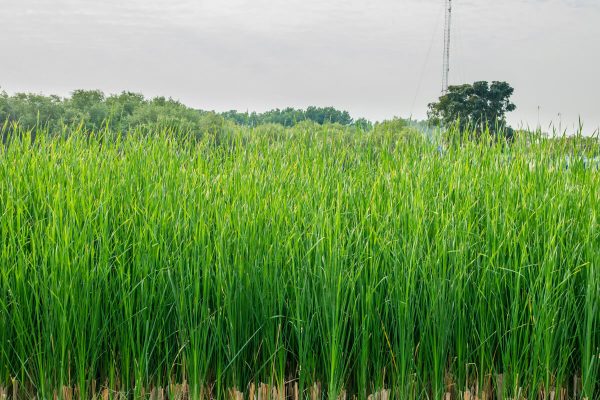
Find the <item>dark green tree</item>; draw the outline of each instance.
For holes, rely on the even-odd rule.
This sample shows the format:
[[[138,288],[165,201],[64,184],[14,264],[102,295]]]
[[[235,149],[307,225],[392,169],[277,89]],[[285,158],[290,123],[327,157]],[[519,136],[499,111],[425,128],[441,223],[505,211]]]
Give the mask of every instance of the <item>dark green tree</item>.
[[[514,90],[508,83],[495,81],[491,85],[485,81],[479,81],[472,84],[466,84],[449,87],[447,93],[441,96],[437,102],[429,104],[428,118],[433,124],[448,127],[457,124],[461,131],[468,129],[475,131],[478,135],[487,129],[493,134],[503,133],[507,136],[512,136],[512,130],[506,125],[506,113],[513,111],[517,108],[510,100]]]

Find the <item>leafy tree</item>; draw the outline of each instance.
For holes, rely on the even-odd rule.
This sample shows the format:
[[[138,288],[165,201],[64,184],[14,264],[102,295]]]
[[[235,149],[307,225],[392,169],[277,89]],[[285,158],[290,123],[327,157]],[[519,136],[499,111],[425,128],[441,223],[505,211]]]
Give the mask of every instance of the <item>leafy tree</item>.
[[[447,93],[440,97],[438,102],[429,104],[428,117],[432,123],[448,127],[457,124],[461,131],[473,128],[478,135],[487,128],[493,135],[502,132],[511,137],[513,131],[507,127],[505,116],[507,112],[515,111],[516,107],[509,99],[515,90],[508,83],[495,81],[491,85],[485,81],[479,81],[472,84],[466,84],[455,86],[450,86]]]
[[[245,126],[255,126],[259,125],[259,115],[255,112],[250,113],[246,112],[239,112],[235,110],[231,110],[226,112],[221,113],[221,116],[225,119],[233,122],[238,125]]]
[[[111,107],[114,113],[124,115],[132,115],[135,111],[137,109],[145,103],[146,101],[143,95],[138,93],[130,92],[123,92],[118,95],[113,95],[107,98],[106,102],[109,107]],[[159,98],[158,102],[159,104],[161,100]]]
[[[352,123],[352,119],[347,111],[341,111],[336,109],[332,107],[323,107],[325,108],[311,106],[307,108],[305,113],[306,119],[311,120],[320,124],[329,123],[338,123],[342,125],[349,125]]]
[[[364,118],[360,118],[356,120],[353,123],[354,126],[362,131],[369,131],[373,129],[373,123],[370,121]]]
[[[105,103],[105,97],[103,92],[99,90],[75,90],[72,94],[70,99],[65,100],[63,106],[65,110],[65,115],[64,122],[71,123],[82,123],[87,130],[96,130],[100,129],[110,113]]]
[[[78,110],[83,111],[87,111],[93,106],[104,101],[104,95],[102,91],[98,90],[80,90],[82,89],[73,91],[70,100],[70,106]]]
[[[7,122],[17,122],[26,129],[31,129],[37,126],[49,127],[51,129],[57,128],[60,121],[63,118],[64,110],[61,99],[56,96],[45,96],[37,94],[18,93],[13,96],[9,96],[5,91],[0,94],[0,127]]]

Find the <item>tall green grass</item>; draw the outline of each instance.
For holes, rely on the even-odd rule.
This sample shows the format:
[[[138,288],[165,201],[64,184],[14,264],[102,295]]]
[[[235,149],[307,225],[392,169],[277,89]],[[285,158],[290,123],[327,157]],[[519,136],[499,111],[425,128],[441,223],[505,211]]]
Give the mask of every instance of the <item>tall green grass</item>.
[[[105,388],[136,398],[147,396],[151,388],[187,383],[191,398],[227,398],[232,387],[248,395],[251,383],[280,388],[297,384],[300,397],[315,394],[315,384],[321,385],[320,397],[334,399],[342,392],[362,398],[385,389],[397,399],[441,399],[446,393],[463,398],[465,390],[506,398],[550,398],[550,391],[566,389],[570,397],[600,399],[600,172],[581,158],[597,156],[598,147],[578,147],[578,140],[543,140],[533,135],[511,144],[466,142],[440,151],[436,144],[392,132],[353,133],[306,127],[282,130],[238,130],[221,137],[181,138],[175,131],[85,134],[74,128],[58,138],[38,131],[34,140],[14,126],[0,152],[0,387],[25,397],[64,397],[63,386],[76,387],[81,398],[89,398]]]

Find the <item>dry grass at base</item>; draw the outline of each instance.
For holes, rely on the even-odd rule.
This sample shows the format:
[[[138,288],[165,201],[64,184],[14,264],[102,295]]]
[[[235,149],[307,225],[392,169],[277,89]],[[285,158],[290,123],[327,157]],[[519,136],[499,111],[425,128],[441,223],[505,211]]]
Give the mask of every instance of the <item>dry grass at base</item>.
[[[590,400],[581,396],[581,377],[573,378],[573,386],[570,390],[563,388],[540,389],[538,395],[533,399],[529,399],[523,395],[516,397],[503,397],[503,386],[493,386],[490,378],[483,389],[477,383],[465,391],[448,391],[444,393],[442,400],[572,400],[576,399]],[[262,383],[250,383],[244,392],[235,387],[227,390],[225,396],[225,400],[296,400],[305,399],[316,400],[323,399],[324,394],[320,382],[314,383],[305,391],[304,395],[300,395],[297,381],[289,381],[282,387]],[[112,389],[104,385],[97,392],[95,380],[90,385],[91,392],[96,394],[88,398],[95,400],[125,400],[129,399],[164,400],[193,400],[188,383],[172,384],[164,387],[156,386],[146,389],[142,388],[138,396],[119,389]],[[0,387],[0,400],[29,399],[36,399],[35,393],[22,387],[14,379],[10,388]],[[53,400],[82,400],[78,386],[72,387],[63,386],[60,390],[54,392]],[[366,400],[391,400],[402,399],[391,390],[384,388],[368,395]],[[216,395],[210,386],[201,390],[201,394],[198,400],[217,400]],[[335,400],[360,400],[356,394],[349,396],[346,390],[342,390]],[[495,377],[497,382],[502,383],[504,377],[500,374]],[[526,393],[521,387],[517,392]]]

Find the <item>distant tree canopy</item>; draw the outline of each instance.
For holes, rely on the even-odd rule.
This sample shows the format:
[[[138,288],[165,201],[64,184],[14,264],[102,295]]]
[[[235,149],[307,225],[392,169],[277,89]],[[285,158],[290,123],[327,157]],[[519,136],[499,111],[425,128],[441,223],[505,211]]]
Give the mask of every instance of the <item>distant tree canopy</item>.
[[[485,81],[480,81],[472,84],[467,84],[449,87],[447,93],[440,97],[438,102],[429,104],[428,118],[433,124],[449,127],[455,124],[459,125],[460,130],[471,129],[479,133],[488,128],[493,135],[502,132],[511,136],[512,132],[506,125],[506,113],[516,110],[516,106],[509,101],[514,90],[508,83],[495,81],[491,85]]]
[[[123,131],[136,127],[156,127],[184,129],[194,131],[204,131],[218,129],[225,123],[224,118],[213,112],[199,111],[187,107],[177,101],[160,97],[149,100],[144,98],[141,94],[126,92],[106,97],[100,90],[75,90],[70,98],[21,93],[10,96],[4,92],[0,93],[0,126],[17,121],[24,128],[44,127],[53,132],[60,132],[64,125],[80,124],[88,131],[106,128]]]
[[[255,126],[272,123],[279,124],[288,127],[293,126],[303,121],[312,121],[322,125],[326,123],[336,123],[347,126],[353,124],[353,119],[347,111],[341,111],[331,107],[321,107],[310,106],[306,110],[293,108],[289,107],[284,109],[276,109],[260,113],[253,112],[251,113],[246,112],[244,113],[233,110],[220,114],[227,119],[235,122],[239,125],[250,126]],[[359,121],[363,122],[361,118]]]
[[[138,127],[150,127],[169,128],[199,132],[221,130],[228,124],[234,124],[253,127],[266,124],[279,124],[286,127],[293,126],[304,121],[311,121],[320,125],[328,123],[346,126],[358,126],[363,130],[372,128],[371,122],[365,119],[358,119],[355,123],[347,111],[341,111],[331,107],[309,107],[305,109],[288,108],[271,110],[263,113],[230,111],[222,113],[192,109],[171,98],[159,97],[147,99],[139,93],[127,92],[107,96],[99,90],[75,90],[70,97],[65,98],[35,94],[19,93],[11,96],[4,92],[0,92],[0,128],[7,123],[17,122],[26,129],[42,126],[54,132],[60,132],[63,126],[69,124],[80,124],[89,131],[107,128],[112,130],[123,131]]]

